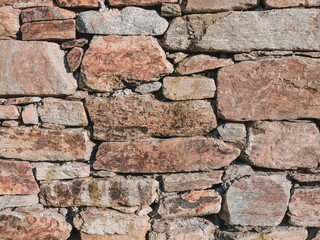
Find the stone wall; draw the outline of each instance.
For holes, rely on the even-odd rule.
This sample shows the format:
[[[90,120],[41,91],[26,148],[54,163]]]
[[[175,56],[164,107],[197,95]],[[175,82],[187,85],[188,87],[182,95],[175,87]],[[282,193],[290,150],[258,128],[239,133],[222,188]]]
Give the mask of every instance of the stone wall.
[[[109,0],[105,2],[96,0],[0,0],[0,239],[29,240],[33,239],[140,240],[320,240],[320,235],[320,26],[320,0],[182,0]]]

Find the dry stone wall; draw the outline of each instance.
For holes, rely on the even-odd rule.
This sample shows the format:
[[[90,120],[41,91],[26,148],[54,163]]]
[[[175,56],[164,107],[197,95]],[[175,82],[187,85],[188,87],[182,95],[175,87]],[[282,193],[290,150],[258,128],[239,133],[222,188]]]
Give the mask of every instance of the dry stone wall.
[[[113,240],[320,240],[320,0],[314,0],[37,0],[0,0],[0,239],[31,240],[57,239]]]

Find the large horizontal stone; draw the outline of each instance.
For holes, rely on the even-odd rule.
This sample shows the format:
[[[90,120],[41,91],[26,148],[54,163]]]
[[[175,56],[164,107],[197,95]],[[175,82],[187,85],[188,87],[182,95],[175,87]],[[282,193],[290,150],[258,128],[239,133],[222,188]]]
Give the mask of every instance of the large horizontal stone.
[[[149,6],[160,5],[163,3],[175,3],[179,1],[177,0],[110,0],[108,1],[110,6],[120,7],[127,6]]]
[[[70,181],[63,181],[43,182],[40,187],[40,202],[46,206],[62,207],[79,206],[99,206],[103,207],[138,206],[149,205],[153,203],[157,196],[156,192],[159,184],[156,180],[150,179],[127,179],[120,177],[114,177],[106,180],[102,179],[88,178],[83,178]]]
[[[99,6],[99,1],[97,0],[56,0],[57,4],[62,7],[73,8],[98,8]]]
[[[0,7],[0,39],[4,37],[11,37],[15,38],[17,37],[16,35],[19,31],[20,28],[19,17],[21,11],[17,9],[15,9],[9,6],[5,6],[7,7]]]
[[[155,10],[145,10],[141,8],[133,7],[127,7],[121,10],[113,9],[107,10],[99,12],[100,11],[92,11],[82,12],[78,15],[77,19],[77,23],[78,31],[84,33],[94,34],[111,35],[161,35],[165,32],[168,27],[168,22],[163,18],[159,16]]]
[[[56,43],[40,42],[8,41],[0,41],[0,66],[2,66],[0,69],[0,96],[15,96],[19,95],[26,96],[26,95],[31,96],[37,95],[44,96],[60,96],[73,94],[76,90],[77,84],[71,73],[67,73],[64,63],[64,53]]]
[[[0,160],[0,195],[15,194],[25,195],[30,194],[36,194],[39,192],[39,188],[34,178],[31,167],[29,162],[24,162]]]
[[[191,15],[176,18],[172,21],[164,39],[164,46],[169,50],[197,51],[214,52],[241,52],[255,50],[302,50],[307,51],[320,50],[320,34],[318,22],[320,19],[320,9],[286,9],[282,10],[233,12],[213,14]]]
[[[102,143],[99,147],[94,165],[94,169],[128,173],[130,172],[137,173],[177,172],[198,171],[209,171],[213,169],[218,169],[229,164],[239,156],[240,150],[229,146],[220,140],[212,138],[197,137],[191,138],[174,138],[165,140],[153,139],[140,140],[127,142],[108,142]]]
[[[13,105],[0,105],[0,119],[8,120],[9,119],[19,119],[20,117],[20,112],[18,107]]]
[[[320,134],[316,124],[309,122],[270,122],[264,121],[262,122],[255,122],[249,129],[248,139],[245,151],[246,158],[249,163],[255,166],[267,168],[282,169],[313,168],[317,167],[320,162]]]
[[[210,103],[202,100],[181,102],[161,102],[147,95],[131,95],[126,97],[110,98],[88,98],[85,105],[88,110],[90,118],[94,124],[94,138],[99,140],[114,141],[120,141],[140,138],[155,137],[184,136],[195,136],[202,135],[211,131],[217,126],[215,115]]]
[[[25,105],[33,103],[37,103],[41,101],[42,99],[38,97],[23,97],[19,98],[10,98],[5,100],[4,105]]]
[[[320,186],[305,186],[303,187],[298,187],[294,188],[292,192],[292,196],[290,200],[289,209],[289,223],[295,226],[316,227],[320,227]]]
[[[38,204],[39,200],[37,193],[32,195],[8,195],[0,196],[0,209],[10,208],[21,207],[32,206]]]
[[[218,115],[223,119],[239,121],[248,121],[268,119],[277,120],[307,118],[316,118],[320,119],[320,81],[318,77],[320,70],[319,66],[320,60],[316,59],[301,57],[285,57],[283,58],[244,62],[223,68],[218,72],[217,87]]]
[[[0,6],[12,6],[15,8],[21,8],[21,9],[25,8],[38,7],[45,6],[52,7],[53,5],[53,1],[51,0],[3,0],[0,2]]]
[[[70,11],[57,7],[40,7],[36,8],[32,8],[26,9],[21,12],[21,18],[23,23],[38,21],[56,20],[71,19],[76,17],[76,15],[74,12]]]
[[[100,91],[111,92],[117,89],[125,87],[123,81],[130,82],[134,81],[139,82],[146,82],[159,80],[161,76],[167,75],[173,72],[173,67],[166,58],[165,54],[163,50],[156,39],[152,37],[142,36],[107,36],[103,37],[94,37],[89,47],[84,56],[81,68],[81,81],[85,88],[94,91]]]
[[[47,163],[41,163],[35,166],[35,171],[36,179],[39,180],[43,180],[50,181],[48,180],[69,179],[73,179],[78,178],[89,177],[90,173],[90,165],[86,164],[76,164],[74,163],[66,165],[59,165]]]
[[[0,137],[1,141],[0,148],[0,157],[11,158],[33,161],[60,161],[83,160],[89,160],[93,144],[90,140],[87,131],[81,129],[59,130],[50,130],[38,128],[19,127],[15,128],[0,128]]]
[[[224,196],[224,201],[222,209],[219,215],[221,219],[232,225],[253,226],[275,226],[280,224],[286,212],[289,201],[291,184],[287,179],[285,175],[260,175],[256,174],[236,181],[231,185]]]
[[[280,1],[276,0],[263,0],[264,5],[265,3],[266,8],[278,8],[297,7],[316,7],[320,6],[320,1],[318,0],[307,1],[303,0],[284,0]]]
[[[305,183],[320,182],[320,173],[311,174],[299,173],[289,173],[290,177],[296,181],[298,182]]]

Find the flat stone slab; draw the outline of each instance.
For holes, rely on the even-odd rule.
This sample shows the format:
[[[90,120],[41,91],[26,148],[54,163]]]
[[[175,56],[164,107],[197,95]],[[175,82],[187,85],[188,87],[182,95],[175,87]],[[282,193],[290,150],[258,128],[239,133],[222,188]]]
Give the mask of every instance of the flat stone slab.
[[[47,180],[45,181],[54,180],[74,179],[78,178],[89,177],[90,175],[90,165],[88,164],[75,164],[75,163],[63,165],[59,165],[48,163],[41,163],[35,166],[35,171],[36,179],[39,180]]]
[[[116,7],[131,6],[149,6],[160,5],[163,3],[176,3],[179,1],[177,0],[109,0],[109,5],[112,6]]]
[[[57,20],[70,19],[76,18],[76,14],[74,12],[70,11],[57,7],[39,7],[35,8],[30,8],[26,9],[21,12],[21,18],[23,23],[39,21]]]
[[[38,195],[36,194],[32,194],[30,195],[6,195],[0,196],[0,209],[10,208],[23,207],[32,206],[38,204],[39,200]]]
[[[320,6],[320,1],[318,0],[307,1],[303,0],[287,0],[283,1],[273,0],[263,0],[264,5],[265,3],[266,8],[279,8],[298,7],[316,7]]]
[[[61,7],[74,8],[98,8],[99,6],[99,1],[97,0],[56,0],[57,4]]]

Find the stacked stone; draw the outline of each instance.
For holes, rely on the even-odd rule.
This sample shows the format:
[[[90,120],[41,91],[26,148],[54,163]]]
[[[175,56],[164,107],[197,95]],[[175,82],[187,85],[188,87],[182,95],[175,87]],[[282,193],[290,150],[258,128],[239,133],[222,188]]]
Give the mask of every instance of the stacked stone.
[[[158,240],[181,239],[226,240],[270,239],[293,240],[320,239],[320,135],[319,130],[320,108],[320,25],[320,1],[232,0],[107,0],[2,0],[0,7],[0,239],[67,239]]]

